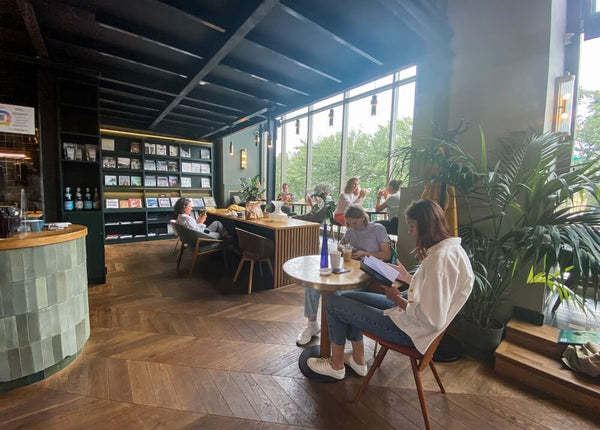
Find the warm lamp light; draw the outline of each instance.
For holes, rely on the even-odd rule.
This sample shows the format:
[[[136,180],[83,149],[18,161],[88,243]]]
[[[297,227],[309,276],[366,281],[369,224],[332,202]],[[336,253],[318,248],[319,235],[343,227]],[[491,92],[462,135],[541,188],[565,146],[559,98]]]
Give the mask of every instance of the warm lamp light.
[[[267,131],[267,148],[271,149],[273,147],[272,136],[270,131]]]
[[[575,90],[575,75],[568,74],[556,79],[556,103],[553,132],[561,132],[569,135],[573,135],[573,123],[574,99],[573,95]]]
[[[246,149],[241,149],[240,152],[240,165],[241,169],[246,169],[247,167],[247,153]]]

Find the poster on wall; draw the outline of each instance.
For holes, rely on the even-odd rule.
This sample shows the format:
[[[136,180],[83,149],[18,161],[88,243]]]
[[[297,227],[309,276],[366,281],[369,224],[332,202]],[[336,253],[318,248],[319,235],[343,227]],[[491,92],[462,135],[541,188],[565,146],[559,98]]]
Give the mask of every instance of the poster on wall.
[[[34,108],[0,103],[0,132],[35,135],[35,131]]]

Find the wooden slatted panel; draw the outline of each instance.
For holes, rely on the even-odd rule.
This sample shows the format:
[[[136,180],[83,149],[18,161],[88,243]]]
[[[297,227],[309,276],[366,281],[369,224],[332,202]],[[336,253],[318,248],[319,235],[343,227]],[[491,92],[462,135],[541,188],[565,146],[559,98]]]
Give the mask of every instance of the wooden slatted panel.
[[[278,288],[290,284],[290,282],[285,276],[283,270],[283,264],[289,259],[300,256],[317,254],[319,245],[319,225],[315,224],[291,229],[283,229],[275,231],[275,257],[274,268],[275,272],[274,283],[274,288]]]

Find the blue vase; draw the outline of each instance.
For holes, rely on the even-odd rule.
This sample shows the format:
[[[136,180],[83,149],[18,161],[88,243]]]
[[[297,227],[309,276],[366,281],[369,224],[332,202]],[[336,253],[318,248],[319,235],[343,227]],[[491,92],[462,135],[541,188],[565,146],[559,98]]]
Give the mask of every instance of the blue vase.
[[[327,229],[327,225],[325,222],[323,225],[323,236],[322,240],[321,253],[320,268],[326,268],[329,266],[328,261],[328,257],[329,251],[328,253]]]

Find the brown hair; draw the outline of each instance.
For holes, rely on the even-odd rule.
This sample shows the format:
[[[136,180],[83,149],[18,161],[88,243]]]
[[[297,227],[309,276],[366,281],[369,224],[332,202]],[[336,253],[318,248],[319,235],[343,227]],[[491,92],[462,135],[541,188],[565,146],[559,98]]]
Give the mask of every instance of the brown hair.
[[[394,191],[394,193],[398,192],[402,184],[402,181],[393,179],[394,180],[390,180],[388,184],[390,188]]]
[[[416,249],[417,257],[421,260],[425,258],[427,254],[427,249],[448,238],[453,237],[449,224],[441,207],[432,200],[423,199],[414,202],[409,206],[405,212],[405,216],[417,222]]]
[[[183,214],[185,209],[187,205],[191,203],[191,200],[187,198],[181,197],[174,205],[173,209],[175,213],[175,214],[180,215],[178,214]]]
[[[359,219],[363,218],[363,225],[366,226],[369,224],[369,218],[364,210],[361,206],[357,205],[350,205],[346,210],[344,214],[345,218]]]
[[[358,182],[359,181],[358,178],[354,177],[353,177],[349,179],[348,179],[345,186],[344,191],[344,192],[348,194],[352,192],[353,184],[354,182]]]

